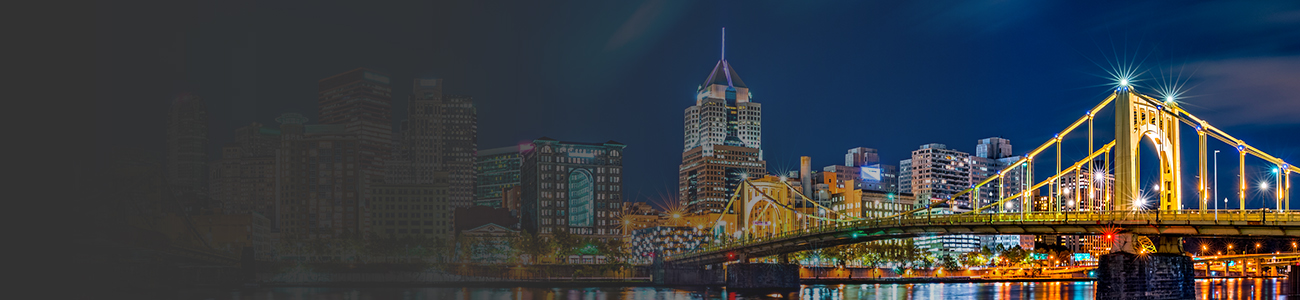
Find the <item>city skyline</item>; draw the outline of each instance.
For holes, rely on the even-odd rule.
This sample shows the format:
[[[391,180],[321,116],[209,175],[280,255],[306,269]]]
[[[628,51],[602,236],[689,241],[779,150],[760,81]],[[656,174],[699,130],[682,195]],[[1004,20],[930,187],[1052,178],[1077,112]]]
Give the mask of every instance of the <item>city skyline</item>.
[[[288,30],[287,19],[318,25],[322,20],[295,15],[283,20],[260,17],[235,9],[197,19],[175,29],[146,31],[138,36],[156,41],[148,46],[177,54],[163,60],[153,50],[142,67],[123,77],[150,78],[184,64],[182,75],[210,107],[209,159],[231,138],[230,129],[256,121],[268,125],[283,112],[298,112],[315,121],[314,81],[361,66],[373,67],[393,76],[393,99],[405,99],[412,77],[444,77],[452,93],[473,95],[480,112],[480,149],[508,146],[543,136],[569,140],[616,140],[632,145],[630,154],[644,159],[628,163],[628,199],[643,200],[676,187],[677,137],[680,121],[662,116],[676,116],[720,53],[718,28],[729,27],[727,59],[743,68],[746,83],[764,87],[754,97],[767,106],[764,155],[772,172],[798,167],[798,156],[812,156],[815,167],[837,164],[844,148],[865,147],[879,148],[884,164],[895,164],[919,144],[944,143],[970,154],[973,140],[994,136],[1023,141],[1045,140],[1053,133],[1018,129],[1015,123],[1043,121],[1076,114],[1084,108],[1063,105],[1027,114],[1015,121],[988,117],[1041,101],[1088,102],[1105,92],[1105,62],[1124,55],[1145,58],[1144,88],[1172,67],[1195,80],[1185,98],[1192,110],[1250,140],[1269,145],[1283,155],[1300,153],[1298,143],[1269,137],[1300,130],[1300,124],[1285,113],[1300,114],[1300,109],[1284,99],[1289,87],[1231,75],[1227,71],[1254,65],[1300,66],[1294,49],[1278,39],[1295,34],[1275,32],[1280,24],[1247,21],[1240,32],[1250,33],[1270,47],[1230,47],[1250,41],[1195,24],[1227,17],[1206,13],[1214,4],[1167,9],[1184,12],[1192,20],[1166,25],[1129,21],[1119,13],[1098,13],[1109,20],[1106,27],[1084,27],[1080,18],[1063,15],[1073,9],[1100,10],[1063,4],[1011,5],[968,4],[949,8],[920,4],[881,7],[877,4],[823,4],[842,7],[705,4],[666,4],[662,7],[615,4],[580,9],[610,11],[609,17],[583,23],[607,30],[567,32],[553,41],[513,37],[518,44],[466,36],[447,29],[429,29],[413,16],[398,19],[412,24],[407,29],[433,40],[407,44],[395,38],[401,34],[364,26],[339,34],[381,42],[372,48],[308,49],[284,44],[276,30],[251,31],[250,26]],[[900,21],[901,33],[815,16],[877,10],[903,14],[950,13],[969,18],[956,20],[986,27],[947,29]],[[955,111],[932,117],[983,124],[934,135],[900,134],[899,128],[913,128],[920,132],[944,132],[902,117],[940,100]],[[102,135],[143,147],[158,141],[144,133],[162,114],[144,114],[145,118],[108,123]],[[164,110],[155,104],[175,94],[169,90],[109,99],[139,112]],[[1226,97],[1270,106],[1272,111],[1248,126]],[[1042,36],[1048,51],[1028,51],[996,41],[1024,38]],[[528,29],[490,25],[494,19],[469,22],[509,37],[525,35]],[[1063,20],[1054,33],[1041,32],[1034,23],[1058,14]],[[546,63],[519,60],[558,50],[590,54],[586,60],[570,54],[535,57]],[[1237,11],[1249,16],[1280,4],[1260,3]],[[638,10],[653,17],[642,30],[630,19]],[[326,64],[286,56],[285,51],[297,51],[309,58],[335,58]],[[754,21],[788,13],[792,21],[766,25]],[[604,111],[628,111],[633,102],[640,113],[615,118]],[[476,12],[483,9],[446,4],[446,12]],[[352,11],[365,20],[368,11],[393,10],[390,5]],[[566,117],[541,120],[526,111],[538,111]],[[966,48],[969,33],[990,41]],[[940,81],[956,84],[944,89],[919,88]],[[1007,21],[993,26],[976,21],[1005,16]],[[393,116],[405,116],[405,105],[395,100]],[[1268,68],[1273,76],[1297,76],[1281,68]],[[538,52],[521,49],[520,45],[535,45],[554,50]],[[826,96],[809,96],[805,90],[818,85]],[[412,56],[421,49],[437,50],[432,57]],[[798,65],[777,58],[800,56]],[[1023,93],[1007,95],[1006,83]],[[1056,64],[1052,71],[1027,67]],[[565,45],[561,40],[599,40]],[[546,22],[544,17],[529,17],[520,21]],[[1162,35],[1144,33],[1183,27]],[[922,71],[939,67],[950,68],[951,72]],[[581,62],[569,67],[554,64],[563,61]],[[1260,88],[1236,90],[1257,81]],[[629,89],[641,91],[632,95],[613,93]],[[333,7],[321,7],[325,12],[344,13]],[[284,7],[259,8],[274,13]],[[236,76],[235,72],[250,72],[254,76]],[[591,127],[591,121],[613,125]],[[511,124],[537,124],[522,129]],[[797,41],[798,47],[779,41]]]
[[[68,210],[76,228],[51,248],[77,251],[58,260],[73,264],[70,281],[86,290],[170,294],[186,300],[233,291],[236,298],[280,295],[284,288],[311,287],[307,294],[331,294],[323,288],[361,289],[368,284],[432,284],[432,289],[399,287],[378,292],[429,298],[487,298],[490,285],[513,298],[622,297],[589,287],[643,285],[666,293],[721,286],[725,297],[834,297],[905,282],[907,298],[950,297],[968,292],[941,284],[1027,297],[1170,298],[1243,295],[1252,279],[1286,277],[1288,293],[1300,290],[1300,216],[1292,187],[1300,165],[1300,2],[1281,0],[1241,2],[1045,2],[1028,0],[924,2],[634,1],[425,1],[291,2],[191,1],[118,2],[94,7],[91,74],[92,106],[67,105],[72,119],[94,123],[47,137],[77,143],[80,153],[53,160],[62,177],[53,200],[85,200]],[[1251,293],[1268,298],[1285,292],[1269,284]],[[458,282],[483,286],[450,291]]]

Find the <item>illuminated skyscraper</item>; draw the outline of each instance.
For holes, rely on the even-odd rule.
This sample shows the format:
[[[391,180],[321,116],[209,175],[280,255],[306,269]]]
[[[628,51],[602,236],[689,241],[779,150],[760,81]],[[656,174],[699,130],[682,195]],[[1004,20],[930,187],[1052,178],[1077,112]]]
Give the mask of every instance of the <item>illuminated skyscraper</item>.
[[[726,199],[746,176],[759,177],[767,174],[761,148],[761,105],[753,101],[748,88],[725,58],[725,33],[724,29],[723,55],[704,82],[697,90],[695,104],[685,109],[683,161],[679,168],[679,197],[690,213],[718,212],[725,203]],[[728,146],[728,152],[737,156],[718,156],[716,146]],[[700,195],[704,191],[721,191],[725,194],[721,197]],[[715,158],[725,158],[733,163],[713,164]],[[745,166],[735,165],[743,160]]]

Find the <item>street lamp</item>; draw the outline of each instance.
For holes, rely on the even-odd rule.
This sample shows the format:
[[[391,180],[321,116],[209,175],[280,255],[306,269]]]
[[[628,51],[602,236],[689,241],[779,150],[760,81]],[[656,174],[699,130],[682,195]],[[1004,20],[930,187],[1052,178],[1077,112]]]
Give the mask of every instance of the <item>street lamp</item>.
[[[1217,183],[1217,155],[1221,150],[1214,150],[1214,185],[1213,192],[1214,198],[1218,198],[1217,195],[1218,186]],[[1215,202],[1215,219],[1217,222],[1217,212],[1218,208],[1217,206],[1217,202]],[[1225,200],[1225,207],[1226,205],[1226,198]]]

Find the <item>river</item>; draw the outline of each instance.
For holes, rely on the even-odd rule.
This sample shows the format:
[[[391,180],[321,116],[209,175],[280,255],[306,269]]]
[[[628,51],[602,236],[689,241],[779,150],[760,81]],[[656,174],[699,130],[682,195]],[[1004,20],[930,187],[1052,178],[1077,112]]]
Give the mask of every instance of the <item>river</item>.
[[[766,299],[814,299],[821,300],[844,299],[1094,299],[1094,283],[1089,281],[1070,282],[935,283],[913,284],[874,284],[808,285],[797,291],[733,291],[717,288],[623,287],[562,287],[550,288],[528,287],[497,288],[479,287],[468,288],[450,287],[352,288],[342,287],[282,287],[247,289],[205,289],[180,291],[177,300],[240,300],[244,299],[287,300],[325,299],[336,300],[403,299],[519,300],[528,299],[591,300]],[[1287,299],[1277,294],[1285,287],[1285,281],[1280,279],[1230,279],[1208,280],[1197,280],[1197,299]]]

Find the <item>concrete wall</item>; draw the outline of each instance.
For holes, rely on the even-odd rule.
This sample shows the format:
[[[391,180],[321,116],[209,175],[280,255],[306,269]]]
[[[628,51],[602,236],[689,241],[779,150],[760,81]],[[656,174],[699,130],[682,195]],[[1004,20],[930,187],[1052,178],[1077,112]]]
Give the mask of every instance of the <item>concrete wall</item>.
[[[799,288],[799,266],[791,264],[745,263],[741,264],[732,264],[728,266],[728,270],[726,278],[726,286],[729,288],[740,289],[795,289]]]

